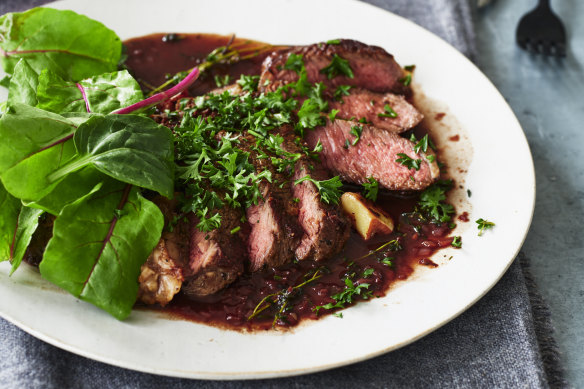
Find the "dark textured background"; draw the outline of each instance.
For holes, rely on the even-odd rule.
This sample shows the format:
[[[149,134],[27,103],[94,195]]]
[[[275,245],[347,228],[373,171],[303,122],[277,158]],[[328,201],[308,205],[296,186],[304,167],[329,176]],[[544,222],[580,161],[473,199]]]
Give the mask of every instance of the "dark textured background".
[[[270,380],[221,382],[175,379],[134,372],[86,359],[56,348],[38,340],[0,318],[0,386],[12,388],[107,388],[111,387],[140,388],[172,387],[177,388],[256,387],[339,387],[497,387],[560,387],[566,385],[553,338],[548,310],[538,293],[529,272],[528,261],[521,253],[502,280],[482,299],[465,313],[440,329],[411,345],[368,361],[329,371],[304,376]],[[368,2],[406,17],[444,38],[472,59],[476,59],[474,28],[471,8],[467,0],[372,0]],[[22,10],[45,2],[37,0],[0,0],[0,13]]]

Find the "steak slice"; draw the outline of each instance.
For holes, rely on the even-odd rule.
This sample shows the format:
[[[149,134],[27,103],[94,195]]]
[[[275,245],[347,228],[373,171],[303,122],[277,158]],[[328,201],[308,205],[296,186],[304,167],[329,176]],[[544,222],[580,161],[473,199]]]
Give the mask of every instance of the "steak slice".
[[[349,95],[345,96],[339,101],[332,99],[329,100],[329,106],[331,110],[335,109],[339,111],[336,118],[348,120],[351,118],[358,120],[364,118],[370,124],[378,128],[398,133],[408,130],[420,123],[423,118],[422,114],[402,96],[389,93],[381,94],[358,88],[356,89],[351,89]],[[396,117],[389,117],[388,113],[385,108],[387,104],[395,113]]]
[[[226,206],[214,211],[210,214],[218,213],[221,217],[221,227],[208,232],[200,231],[196,226],[200,221],[193,213],[189,214],[190,245],[189,254],[189,260],[186,279],[182,289],[187,296],[203,296],[215,293],[236,280],[243,273],[246,254],[244,243],[245,237],[241,231],[232,233],[241,223],[242,212]]]
[[[322,203],[317,187],[312,182],[304,181],[296,185],[291,186],[292,194],[298,201],[298,220],[304,232],[295,252],[296,259],[301,260],[311,259],[317,261],[324,260],[341,251],[349,237],[350,229],[350,223],[341,209],[339,205]],[[304,155],[295,163],[293,181],[309,175],[316,180],[325,180],[330,178],[327,172]],[[294,141],[294,135],[290,127],[282,127],[279,132],[284,138],[281,148],[290,153],[301,153],[300,147]]]
[[[259,85],[263,86],[278,80],[286,83],[298,80],[298,74],[294,71],[283,68],[291,53],[303,56],[308,81],[312,83],[323,82],[329,89],[333,89],[340,85],[348,85],[362,88],[381,93],[388,92],[407,95],[411,95],[411,90],[400,81],[406,74],[393,57],[382,48],[375,46],[370,46],[354,40],[340,40],[338,44],[319,43],[306,46],[298,46],[275,52],[266,57],[262,65],[262,70]],[[335,54],[348,61],[353,73],[354,77],[350,78],[344,75],[339,75],[331,79],[320,71],[330,64]]]
[[[440,171],[434,157],[427,160],[433,153],[430,149],[425,153],[415,154],[414,149],[414,143],[394,133],[380,130],[375,127],[342,120],[336,120],[306,133],[305,139],[310,147],[314,147],[320,138],[323,148],[320,156],[323,166],[333,174],[338,175],[345,181],[360,184],[366,183],[369,176],[376,179],[382,187],[391,190],[420,190],[425,188],[438,178]],[[419,170],[407,167],[397,162],[400,152],[415,160],[419,160]],[[355,125],[362,128],[360,139],[354,146],[350,144],[356,139],[350,132]]]
[[[289,189],[290,178],[284,174],[276,171],[270,160],[273,155],[268,152],[261,156],[255,147],[256,138],[248,134],[239,138],[239,146],[250,153],[250,160],[257,172],[268,170],[272,173],[272,182],[261,181],[259,187],[262,198],[257,204],[249,207],[246,211],[246,215],[250,228],[250,232],[247,242],[247,250],[251,271],[257,271],[267,267],[276,267],[292,261],[294,257],[296,248],[302,235],[302,229],[297,219],[298,211],[296,204],[292,201],[293,197]]]

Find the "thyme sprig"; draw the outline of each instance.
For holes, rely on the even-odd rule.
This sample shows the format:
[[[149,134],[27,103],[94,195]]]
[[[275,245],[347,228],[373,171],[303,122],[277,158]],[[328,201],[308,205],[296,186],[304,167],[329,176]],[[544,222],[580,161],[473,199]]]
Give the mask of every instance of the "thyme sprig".
[[[252,313],[248,318],[248,321],[254,318],[267,309],[275,305],[275,303],[278,307],[278,311],[274,317],[272,326],[275,326],[278,319],[282,318],[284,312],[288,306],[290,297],[292,296],[294,292],[300,289],[306,285],[322,277],[322,273],[319,268],[306,280],[295,286],[286,288],[266,296],[258,303]]]

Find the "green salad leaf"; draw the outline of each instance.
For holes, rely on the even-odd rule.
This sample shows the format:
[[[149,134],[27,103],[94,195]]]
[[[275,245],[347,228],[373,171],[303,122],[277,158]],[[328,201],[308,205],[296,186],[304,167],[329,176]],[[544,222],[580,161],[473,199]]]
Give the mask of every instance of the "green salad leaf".
[[[5,261],[10,260],[11,256],[13,238],[17,227],[17,222],[21,207],[21,201],[8,193],[2,184],[0,184],[0,261]]]
[[[93,190],[95,186],[103,182],[108,177],[100,172],[92,166],[88,166],[77,171],[67,175],[63,180],[58,183],[50,193],[38,200],[31,202],[26,202],[25,205],[31,207],[41,209],[53,215],[58,216],[63,208],[67,205],[87,195]]]
[[[50,69],[58,74],[66,80],[77,81],[99,74],[115,71],[121,56],[122,46],[120,38],[112,31],[99,22],[71,11],[65,11],[46,8],[35,8],[21,13],[9,13],[0,17],[0,62],[7,74],[12,74],[19,60],[24,58],[35,72],[39,74],[46,68]]]
[[[169,198],[173,196],[174,186],[174,159],[172,134],[168,128],[159,125],[149,118],[136,115],[109,115],[107,116],[94,116],[80,126],[74,136],[74,141],[78,154],[65,165],[51,174],[47,178],[50,183],[58,181],[67,175],[86,166],[93,166],[98,170],[107,175],[121,181],[156,191]]]
[[[54,223],[53,236],[48,245],[39,268],[43,277],[74,295],[103,309],[119,319],[127,318],[136,300],[140,268],[159,240],[164,223],[163,215],[156,205],[142,197],[136,187],[109,180],[103,186],[93,193],[65,207]]]
[[[0,261],[4,261],[8,260],[12,262],[12,267],[11,274],[17,269],[21,262],[34,232],[38,225],[38,218],[44,211],[23,206],[20,200],[10,195],[0,183]]]
[[[38,78],[38,108],[57,113],[67,112],[100,113],[107,114],[140,101],[144,98],[138,83],[126,70],[103,74],[82,80],[77,83],[66,81],[57,74],[45,68]]]
[[[30,243],[33,234],[37,229],[39,222],[39,218],[43,212],[42,210],[28,207],[22,205],[18,218],[17,226],[11,244],[12,247],[10,259],[12,263],[11,274],[18,268],[22,261],[27,248]]]
[[[38,75],[30,66],[26,60],[22,59],[15,65],[14,73],[10,80],[8,90],[9,92],[7,102],[9,107],[17,103],[25,104],[32,106],[36,106],[37,102],[37,97]]]
[[[22,104],[15,104],[8,113],[4,114],[0,120],[0,173],[0,177],[7,191],[17,198],[28,200],[36,200],[49,193],[52,189],[55,183],[48,179],[48,175],[58,169],[69,159],[75,155],[75,150],[72,139],[76,126],[64,117]]]

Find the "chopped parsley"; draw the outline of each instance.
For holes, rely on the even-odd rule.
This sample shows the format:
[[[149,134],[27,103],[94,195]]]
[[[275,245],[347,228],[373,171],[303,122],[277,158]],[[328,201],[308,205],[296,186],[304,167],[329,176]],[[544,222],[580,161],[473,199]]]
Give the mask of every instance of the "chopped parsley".
[[[214,78],[215,83],[218,88],[220,88],[229,85],[231,79],[230,75],[226,75],[222,77],[218,75],[215,75]]]
[[[389,267],[393,267],[394,265],[393,261],[396,259],[393,257],[391,257],[385,256],[378,259],[379,262]]]
[[[404,69],[409,72],[411,72],[415,70],[416,66],[417,65],[408,65],[404,66]]]
[[[379,117],[395,118],[399,115],[393,110],[393,108],[387,104],[385,104],[384,107],[384,113],[379,113],[378,116]]]
[[[342,183],[337,175],[330,179],[321,181],[311,178],[310,175],[306,175],[306,176],[294,181],[294,185],[298,185],[300,183],[305,181],[309,181],[313,183],[317,188],[321,197],[322,201],[327,204],[338,204],[341,196],[340,188],[342,187]]]
[[[364,270],[362,276],[364,278],[368,278],[374,273],[375,269],[372,268],[368,268]]]
[[[336,118],[337,115],[340,111],[337,109],[332,109],[328,116],[330,121],[333,122]]]
[[[372,177],[368,177],[366,182],[362,184],[364,190],[364,194],[365,198],[375,202],[377,199],[379,187],[379,183],[376,179]]]
[[[354,125],[356,126],[352,126],[350,132],[351,135],[355,136],[355,138],[352,142],[352,145],[355,146],[359,141],[360,140],[363,129],[363,127],[359,125]]]
[[[255,75],[241,75],[240,79],[238,81],[237,79],[237,84],[241,87],[243,91],[249,92],[253,92],[257,90],[259,81],[259,76]]]
[[[339,85],[336,89],[333,95],[334,99],[338,101],[342,101],[343,96],[347,96],[350,95],[349,89],[350,91],[351,87],[352,86],[346,85]]]
[[[434,222],[448,222],[451,220],[451,216],[454,212],[454,207],[446,202],[446,193],[452,186],[452,181],[448,180],[442,180],[432,185],[422,192],[418,204],[420,211],[430,217]]]
[[[399,79],[399,83],[400,82],[405,86],[409,86],[411,84],[412,78],[411,74],[407,74],[407,75]]]
[[[288,58],[284,66],[284,69],[296,71],[294,72],[299,73],[304,69],[304,65],[303,56],[300,54],[291,53]]]
[[[320,73],[325,74],[329,80],[334,78],[337,76],[341,75],[345,76],[349,78],[354,78],[354,75],[348,61],[344,59],[336,54],[334,54],[330,64],[320,70]]]
[[[419,153],[421,151],[425,153],[427,152],[428,147],[431,142],[429,139],[428,134],[427,134],[422,138],[415,144],[414,149],[415,153]]]
[[[325,43],[332,45],[339,45],[341,41],[339,40],[341,39],[332,39],[334,40],[329,40]]]
[[[462,246],[462,240],[460,236],[454,236],[452,241],[451,245],[456,248],[461,248]]]
[[[478,235],[481,236],[482,236],[483,231],[487,230],[488,229],[492,229],[495,225],[495,223],[489,221],[481,218],[480,217],[477,221],[476,219],[477,227],[479,231]]]
[[[420,159],[414,159],[408,156],[407,154],[403,153],[398,153],[397,156],[401,158],[396,159],[395,161],[404,166],[410,169],[412,169],[419,170],[421,165],[422,160]]]
[[[341,292],[330,297],[336,302],[314,307],[313,310],[317,315],[321,308],[328,310],[338,308],[344,308],[348,304],[353,304],[355,297],[360,297],[365,300],[370,298],[372,296],[372,292],[368,290],[371,284],[365,283],[357,284],[348,277],[344,279],[345,287]]]

